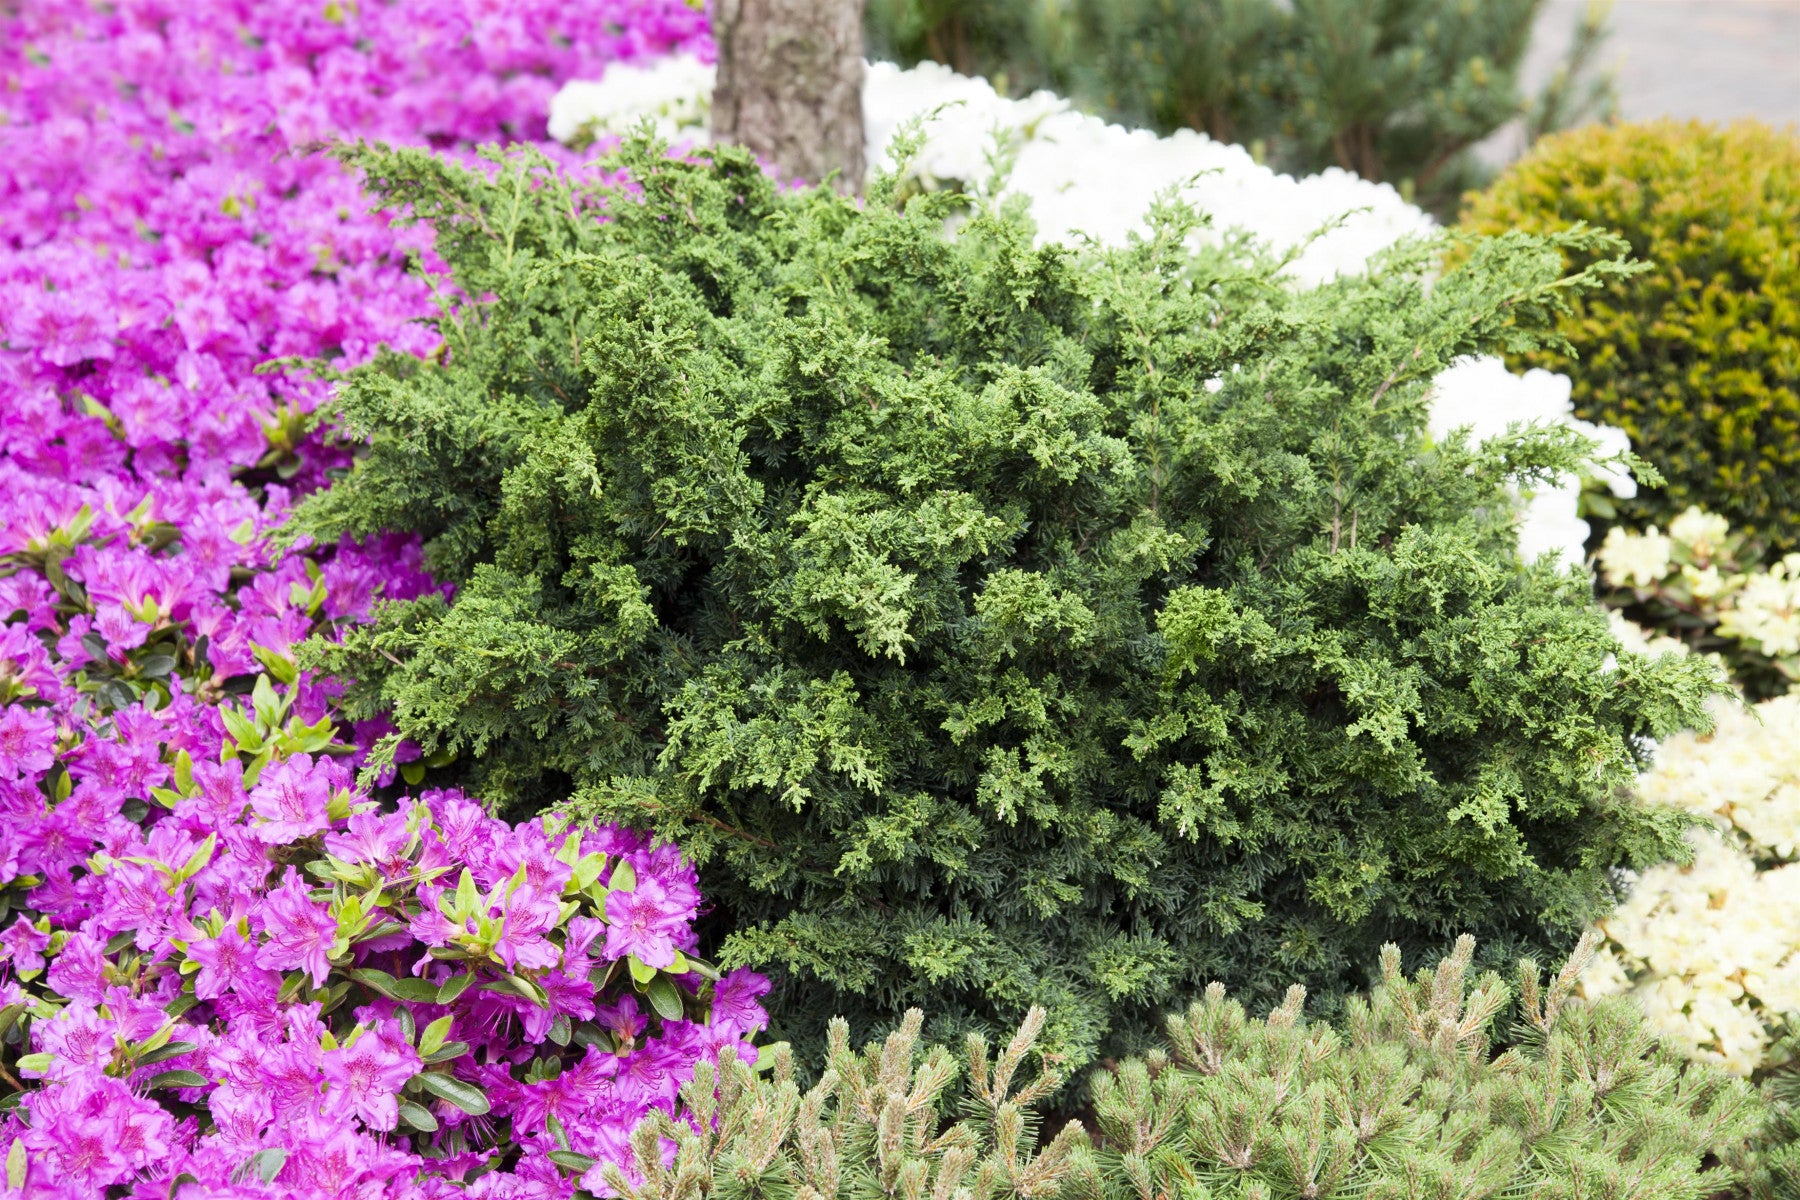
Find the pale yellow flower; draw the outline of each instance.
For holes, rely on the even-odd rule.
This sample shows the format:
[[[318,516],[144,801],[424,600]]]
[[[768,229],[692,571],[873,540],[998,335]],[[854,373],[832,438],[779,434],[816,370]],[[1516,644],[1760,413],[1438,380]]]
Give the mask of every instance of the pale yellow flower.
[[[1687,548],[1691,557],[1708,562],[1719,553],[1729,532],[1729,522],[1723,517],[1705,512],[1696,506],[1692,506],[1672,521],[1669,528],[1669,536],[1677,543]]]
[[[1608,533],[1598,553],[1601,570],[1607,582],[1617,587],[1653,587],[1669,573],[1674,543],[1652,526],[1642,533],[1631,533],[1615,525]]]
[[[1800,554],[1789,554],[1767,572],[1748,576],[1736,598],[1734,606],[1723,614],[1719,628],[1722,634],[1757,646],[1761,653],[1773,658],[1800,654]]]
[[[1709,565],[1702,569],[1697,569],[1692,566],[1683,566],[1682,573],[1683,581],[1696,599],[1709,600],[1716,598],[1725,591],[1729,581],[1719,571],[1716,565]]]

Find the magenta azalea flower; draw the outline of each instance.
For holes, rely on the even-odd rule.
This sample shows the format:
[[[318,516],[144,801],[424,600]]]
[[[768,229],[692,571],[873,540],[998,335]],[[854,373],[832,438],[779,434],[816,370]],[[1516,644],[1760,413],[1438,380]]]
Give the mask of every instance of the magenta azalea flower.
[[[201,1000],[214,999],[229,990],[234,990],[264,973],[257,963],[259,954],[256,944],[234,921],[227,924],[217,937],[198,938],[188,948],[188,958],[201,966],[194,978],[194,995]],[[335,935],[335,921],[330,930]]]
[[[0,779],[27,776],[48,770],[54,761],[55,722],[43,713],[14,704],[0,708]]]
[[[508,971],[542,969],[556,965],[561,960],[561,950],[544,936],[562,917],[560,900],[554,894],[544,895],[528,885],[522,885],[501,899],[498,895],[500,888],[490,899],[489,916],[501,919],[500,935],[492,951],[507,967]]]
[[[648,966],[663,968],[673,964],[677,948],[675,939],[684,930],[685,920],[670,913],[668,892],[655,877],[638,879],[634,892],[614,891],[607,896],[606,913],[609,923],[604,951],[609,958],[619,958],[630,954]]]
[[[270,892],[258,909],[268,940],[257,953],[255,965],[276,970],[303,969],[309,974],[315,987],[322,986],[330,970],[329,956],[337,933],[337,922],[327,908],[312,901],[298,873],[290,866],[280,888]]]
[[[123,1081],[105,1075],[95,1068],[73,1074],[65,1081],[37,1093],[30,1099],[31,1125],[23,1134],[28,1159],[43,1184],[77,1185],[82,1193],[96,1195],[167,1159],[177,1132],[173,1118],[153,1101],[134,1095]]]
[[[411,866],[405,855],[412,836],[405,813],[381,814],[373,812],[363,812],[350,816],[346,833],[328,833],[324,842],[327,853],[352,864],[371,864],[379,867],[390,877],[406,873]]]
[[[15,921],[13,925],[0,934],[0,961],[9,961],[16,971],[41,971],[46,964],[42,952],[50,941],[49,934],[36,929],[22,914]]]
[[[563,79],[678,43],[704,49],[706,17],[683,0],[332,3],[36,0],[0,8],[0,183],[7,219],[0,240],[0,573],[0,883],[15,884],[0,944],[0,1006],[35,1005],[23,1096],[0,1130],[0,1152],[22,1143],[27,1197],[180,1194],[306,1200],[444,1200],[455,1195],[567,1197],[574,1183],[547,1155],[552,1114],[578,1153],[623,1162],[631,1128],[757,1010],[726,985],[705,1030],[618,1003],[608,1015],[627,1057],[592,1048],[573,1029],[631,990],[619,944],[653,962],[692,942],[697,877],[677,849],[613,825],[584,831],[583,849],[628,862],[640,883],[616,940],[604,902],[565,890],[577,868],[566,837],[535,821],[511,826],[459,791],[425,791],[386,814],[350,778],[391,722],[346,721],[340,683],[296,668],[291,648],[389,602],[437,593],[416,537],[277,547],[268,534],[350,455],[312,415],[331,401],[331,385],[271,360],[326,357],[349,369],[385,349],[420,356],[436,349],[433,289],[411,269],[439,270],[428,235],[371,208],[352,174],[306,145],[342,137],[433,144],[465,157],[481,142],[539,135],[547,96]],[[418,1068],[428,1027],[461,1078],[486,1091],[492,1117],[433,1104],[445,1129],[469,1128],[471,1149],[445,1154],[397,1120],[399,1091]],[[226,756],[222,705],[248,713],[237,685],[257,678],[264,718],[273,695],[281,727],[248,794],[242,776],[259,747]],[[117,1078],[119,1048],[154,1039],[176,1050]],[[493,957],[430,954],[487,934]],[[534,1058],[561,1069],[528,1085],[511,1073]],[[192,1076],[150,1090],[152,1077],[179,1069]]]
[[[746,969],[740,968],[730,972],[715,985],[711,1015],[712,1025],[734,1036],[747,1034],[767,1024],[767,1014],[758,1001],[772,989],[768,978]]]
[[[265,770],[249,797],[250,807],[264,822],[256,827],[256,836],[263,841],[275,845],[288,844],[324,830],[329,826],[328,807],[333,787],[323,771],[315,771],[312,756],[302,753],[284,762],[273,764]]]
[[[68,940],[50,967],[47,982],[57,994],[75,1000],[97,1003],[101,1000],[106,986],[105,970],[108,965],[102,940],[84,931],[75,934]]]
[[[395,1129],[398,1119],[397,1093],[422,1065],[419,1056],[403,1038],[381,1036],[367,1030],[350,1045],[325,1052],[320,1070],[328,1085],[327,1108],[333,1114],[358,1116],[370,1128],[383,1131]]]

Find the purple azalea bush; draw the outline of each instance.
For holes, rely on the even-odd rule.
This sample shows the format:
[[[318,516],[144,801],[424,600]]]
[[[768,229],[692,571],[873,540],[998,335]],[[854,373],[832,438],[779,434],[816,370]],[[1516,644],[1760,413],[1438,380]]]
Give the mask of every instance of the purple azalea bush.
[[[0,1183],[5,1197],[563,1197],[600,1187],[596,1162],[629,1162],[624,1140],[643,1113],[668,1108],[695,1065],[759,1028],[764,980],[742,971],[721,977],[695,955],[696,876],[677,851],[621,829],[497,821],[460,792],[419,788],[417,753],[372,793],[354,775],[385,723],[346,727],[334,718],[335,685],[294,667],[294,644],[435,586],[406,539],[277,550],[269,534],[344,452],[326,448],[311,419],[329,387],[290,361],[363,362],[380,347],[430,354],[432,293],[408,262],[433,263],[427,242],[368,209],[353,177],[311,147],[323,139],[421,140],[454,152],[485,140],[542,140],[546,99],[561,81],[619,59],[705,46],[705,16],[679,0],[354,0],[293,4],[280,0],[28,0],[0,11],[0,677]]]

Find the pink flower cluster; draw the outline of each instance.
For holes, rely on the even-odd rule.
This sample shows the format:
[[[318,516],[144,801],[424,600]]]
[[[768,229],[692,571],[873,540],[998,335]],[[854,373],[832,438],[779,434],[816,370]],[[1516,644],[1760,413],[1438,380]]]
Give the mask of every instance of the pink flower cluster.
[[[695,875],[676,852],[621,830],[504,824],[455,791],[358,790],[351,772],[381,728],[338,729],[331,684],[295,669],[292,646],[387,599],[429,591],[416,545],[396,539],[277,553],[267,539],[293,499],[335,464],[311,422],[329,387],[283,359],[364,361],[380,348],[429,353],[430,289],[406,268],[430,249],[368,209],[352,177],[309,149],[318,139],[370,137],[457,149],[500,138],[539,139],[551,90],[612,60],[681,48],[705,51],[705,17],[682,0],[112,0],[27,0],[0,10],[0,707],[0,1082],[0,1195],[12,1197],[565,1197],[594,1178],[644,1111],[669,1104],[696,1062],[761,1025],[759,977],[718,974],[694,956]]]
[[[760,1027],[765,981],[744,971],[721,977],[692,955],[699,891],[678,851],[615,828],[568,831],[549,819],[510,827],[455,791],[432,790],[385,807],[358,794],[331,738],[330,718],[309,719],[318,692],[302,679],[283,689],[262,673],[250,694],[209,707],[181,687],[179,673],[122,709],[84,698],[53,672],[8,705],[0,878],[15,913],[0,938],[0,1016],[23,1095],[1,1133],[13,1195],[75,1198],[127,1184],[131,1196],[164,1196],[184,1176],[199,1196],[432,1196],[570,1196],[576,1179],[597,1191],[599,1160],[625,1163],[628,1132],[651,1107],[669,1108],[697,1062]],[[321,572],[327,595],[344,557]]]
[[[257,375],[258,364],[286,356],[364,361],[379,344],[414,353],[431,349],[435,335],[414,321],[432,311],[426,285],[405,270],[408,256],[427,252],[422,233],[398,234],[365,204],[354,177],[310,148],[319,140],[365,138],[453,147],[500,139],[543,140],[548,97],[569,76],[595,77],[607,61],[678,49],[707,51],[705,15],[682,0],[122,0],[27,0],[0,8],[0,388],[0,451],[43,479],[67,480],[102,469],[214,477],[257,466],[295,485],[317,481],[318,455],[302,453],[307,414],[323,399],[326,386],[294,370]]]

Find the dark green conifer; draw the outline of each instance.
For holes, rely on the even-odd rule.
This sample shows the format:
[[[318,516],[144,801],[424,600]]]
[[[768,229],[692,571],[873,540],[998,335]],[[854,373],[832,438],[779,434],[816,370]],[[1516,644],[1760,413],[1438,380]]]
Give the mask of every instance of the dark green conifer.
[[[556,804],[673,836],[700,862],[718,954],[774,974],[777,1031],[815,1049],[830,1014],[846,1013],[860,1034],[925,1006],[940,1038],[1048,1009],[1045,1044],[1069,1068],[1146,1041],[1158,1010],[1216,978],[1254,999],[1303,980],[1327,1012],[1388,939],[1418,953],[1472,929],[1500,956],[1555,953],[1612,900],[1614,870],[1679,853],[1680,816],[1628,800],[1647,739],[1703,717],[1704,664],[1621,656],[1582,573],[1514,557],[1515,489],[1578,466],[1592,449],[1568,431],[1524,431],[1481,445],[1426,437],[1429,379],[1459,354],[1536,346],[1573,295],[1625,270],[1612,258],[1567,277],[1563,253],[1615,247],[1594,231],[1481,241],[1455,271],[1434,279],[1435,247],[1402,248],[1364,276],[1301,294],[1252,246],[1192,251],[1197,214],[1163,204],[1150,237],[1115,252],[1035,246],[1028,216],[874,182],[866,205],[825,191],[780,189],[734,149],[683,162],[639,141],[612,160],[631,187],[577,186],[528,154],[477,172],[415,150],[350,152],[379,197],[432,224],[462,301],[447,304],[436,361],[391,357],[352,374],[340,395],[346,430],[366,441],[350,474],[300,509],[294,529],[319,538],[415,530],[456,597],[395,604],[309,660],[347,680],[350,713],[391,718],[456,780],[515,813]]]

